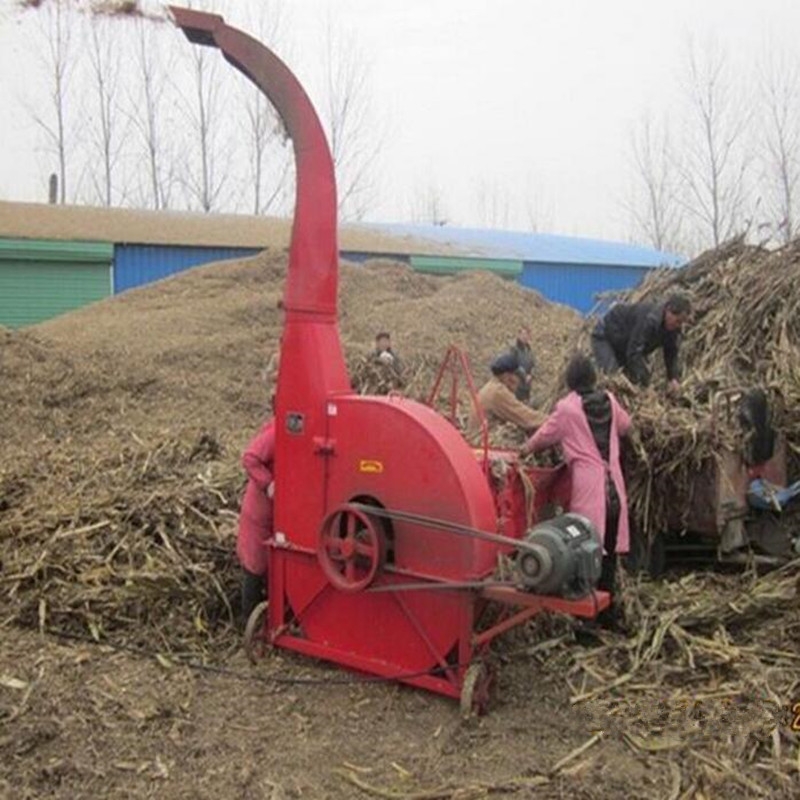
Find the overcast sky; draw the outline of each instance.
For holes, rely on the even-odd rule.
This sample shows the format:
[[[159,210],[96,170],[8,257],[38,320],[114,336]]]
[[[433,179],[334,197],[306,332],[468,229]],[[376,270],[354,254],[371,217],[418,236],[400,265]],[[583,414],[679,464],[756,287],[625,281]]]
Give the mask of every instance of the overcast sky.
[[[752,74],[757,60],[768,49],[796,49],[800,28],[799,0],[547,0],[286,0],[293,60],[286,59],[305,82],[318,55],[321,25],[329,8],[342,28],[352,31],[370,68],[372,100],[375,117],[388,127],[381,162],[381,196],[369,218],[384,221],[406,220],[415,196],[436,185],[452,222],[477,225],[480,183],[511,199],[511,226],[524,228],[530,215],[552,232],[620,239],[628,238],[631,223],[622,208],[630,176],[626,161],[631,128],[648,108],[657,115],[677,106],[677,78],[684,63],[688,35],[703,43],[714,37],[741,75]],[[2,143],[0,150],[0,198],[23,201],[44,199],[36,131],[23,107],[30,44],[10,0],[0,0],[0,96]],[[236,0],[239,7],[251,0]]]

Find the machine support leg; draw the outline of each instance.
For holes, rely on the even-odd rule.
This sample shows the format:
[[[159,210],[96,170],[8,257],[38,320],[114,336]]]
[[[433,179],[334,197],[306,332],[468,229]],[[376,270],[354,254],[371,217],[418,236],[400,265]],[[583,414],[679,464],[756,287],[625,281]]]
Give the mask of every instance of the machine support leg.
[[[458,662],[465,671],[467,666],[472,661],[474,653],[471,638],[475,622],[474,607],[473,602],[462,606],[459,642],[458,648]]]
[[[442,654],[440,654],[431,642],[428,636],[415,617],[406,606],[401,597],[395,594],[393,596],[399,605],[403,613],[415,629],[420,638],[437,661],[444,672],[447,679],[456,685],[458,681],[453,673],[453,667],[447,663]]]
[[[269,606],[267,610],[268,630],[275,633],[283,625],[285,618],[285,605],[286,601],[285,590],[285,558],[273,548],[272,552],[269,557]]]
[[[536,606],[532,606],[521,610],[503,621],[478,634],[473,637],[472,641],[473,647],[479,647],[490,642],[499,635],[524,622],[533,617],[542,610]]]

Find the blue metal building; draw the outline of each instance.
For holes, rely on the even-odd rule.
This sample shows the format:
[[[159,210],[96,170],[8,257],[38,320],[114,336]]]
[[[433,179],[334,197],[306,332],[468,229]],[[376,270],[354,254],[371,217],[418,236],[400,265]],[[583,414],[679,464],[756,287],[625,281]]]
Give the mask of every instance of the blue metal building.
[[[653,268],[678,266],[683,262],[679,257],[647,248],[612,242],[563,236],[429,226],[389,225],[356,226],[390,237],[397,237],[397,253],[383,248],[380,252],[341,250],[341,258],[357,264],[371,259],[382,258],[408,263],[416,270],[436,274],[451,274],[471,269],[491,271],[541,293],[548,300],[568,305],[585,314],[594,308],[599,294],[633,288]],[[118,244],[114,245],[112,293],[118,293],[159,280],[192,267],[223,260],[250,257],[260,252],[256,247],[206,246],[175,244]],[[414,255],[414,242],[428,244],[428,253],[438,249],[439,255]]]
[[[599,268],[595,265],[568,263],[549,263],[525,262],[519,281],[522,285],[536,290],[549,300],[571,306],[582,313],[589,313],[598,302],[598,296],[603,293],[627,290],[636,286],[649,271],[647,267],[608,265]]]
[[[114,248],[113,269],[113,293],[115,294],[165,278],[189,268],[218,261],[239,259],[253,256],[260,252],[260,248],[194,246],[156,244],[152,245],[132,244],[116,244]],[[342,259],[357,264],[361,264],[368,260],[380,258],[408,264],[411,256],[387,252],[375,253],[342,250],[340,254]]]
[[[594,308],[599,294],[629,289],[637,285],[649,271],[659,268],[681,266],[685,261],[679,256],[645,247],[609,241],[545,234],[413,225],[382,225],[374,227],[385,234],[410,237],[418,241],[432,241],[443,247],[447,246],[463,252],[468,250],[475,258],[475,268],[482,269],[481,260],[489,258],[509,262],[522,262],[522,269],[516,280],[522,285],[536,290],[549,300],[568,305],[585,314]],[[463,256],[452,255],[453,262],[465,262]]]
[[[260,250],[255,248],[155,245],[129,244],[115,244],[114,249],[113,272],[113,293],[117,293],[164,278],[192,267],[217,261],[243,258],[255,255]]]
[[[544,234],[408,224],[347,224],[340,227],[341,258],[357,263],[376,258],[403,261],[416,271],[438,274],[452,274],[467,270],[486,270],[539,292],[548,300],[568,305],[585,314],[594,308],[598,294],[633,288],[652,268],[680,266],[682,258],[648,248],[608,241]],[[237,215],[214,215],[211,225],[208,215],[179,212],[162,212],[0,202],[0,240],[59,240],[104,243],[113,246],[112,281],[108,291],[117,293],[158,280],[197,265],[256,255],[263,247],[284,248],[290,244],[291,220]]]

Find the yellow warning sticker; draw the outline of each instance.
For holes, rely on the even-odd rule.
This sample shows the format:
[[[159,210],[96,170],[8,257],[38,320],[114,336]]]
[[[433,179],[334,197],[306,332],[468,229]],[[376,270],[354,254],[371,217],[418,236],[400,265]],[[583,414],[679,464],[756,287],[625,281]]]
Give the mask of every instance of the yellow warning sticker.
[[[375,460],[360,460],[359,465],[359,471],[363,473],[379,474],[383,472],[384,466],[382,462]]]

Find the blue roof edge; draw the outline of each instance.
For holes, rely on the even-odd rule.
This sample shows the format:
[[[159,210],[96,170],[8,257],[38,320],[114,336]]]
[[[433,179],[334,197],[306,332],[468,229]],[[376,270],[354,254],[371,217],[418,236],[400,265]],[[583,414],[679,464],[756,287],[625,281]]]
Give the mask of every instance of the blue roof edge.
[[[687,263],[687,258],[642,246],[607,240],[551,234],[401,223],[359,223],[350,225],[391,235],[411,237],[457,248],[462,256],[505,258],[529,262],[628,266],[638,268],[677,267]]]

